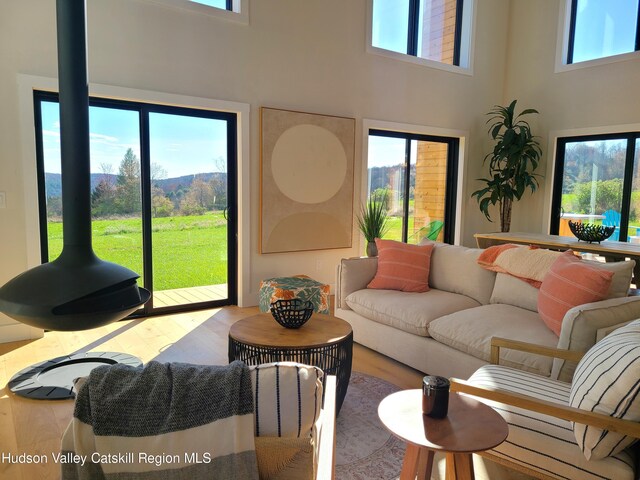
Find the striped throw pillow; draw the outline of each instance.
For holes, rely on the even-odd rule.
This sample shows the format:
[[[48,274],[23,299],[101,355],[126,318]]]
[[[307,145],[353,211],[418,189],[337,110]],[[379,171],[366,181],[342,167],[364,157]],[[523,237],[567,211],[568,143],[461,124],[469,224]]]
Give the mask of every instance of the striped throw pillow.
[[[315,423],[318,419],[322,404],[323,380],[323,371],[316,367],[293,362],[276,362],[251,367],[251,373],[254,401],[255,437],[310,437]]]
[[[636,422],[640,421],[640,319],[635,321],[616,330],[594,345],[585,355],[576,368],[570,392],[570,406]],[[635,443],[637,439],[597,428],[575,423],[573,427],[577,442],[588,460],[595,460],[614,455]]]
[[[556,259],[543,279],[538,296],[538,313],[544,322],[556,335],[560,336],[562,322],[567,311],[574,307],[584,304],[602,300],[606,298],[612,281],[613,273],[584,262],[569,249]]]
[[[378,262],[376,275],[366,287],[372,289],[381,289],[398,290],[408,292],[425,292],[429,290],[428,280],[429,276],[431,254],[435,244],[415,245],[389,240],[375,239],[378,252]]]

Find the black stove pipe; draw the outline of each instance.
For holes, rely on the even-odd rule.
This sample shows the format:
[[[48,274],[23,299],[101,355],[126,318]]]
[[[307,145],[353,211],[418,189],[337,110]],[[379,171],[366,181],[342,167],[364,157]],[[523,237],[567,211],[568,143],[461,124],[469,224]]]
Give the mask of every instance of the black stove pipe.
[[[85,0],[57,0],[58,55],[61,135],[63,225],[63,251],[56,260],[33,268],[19,275],[0,288],[0,311],[17,320],[36,327],[52,330],[79,330],[92,328],[124,318],[149,300],[150,292],[136,285],[138,274],[119,265],[101,260],[93,252],[91,242],[91,211],[88,77],[87,73]]]
[[[86,225],[87,219],[91,220],[90,160],[89,109],[86,40],[86,15],[83,0],[57,0],[57,27],[60,117],[61,139],[61,156],[62,184],[63,220],[70,218],[74,221],[63,221],[64,248],[72,247],[76,256],[78,250],[84,252],[91,249],[91,227]]]

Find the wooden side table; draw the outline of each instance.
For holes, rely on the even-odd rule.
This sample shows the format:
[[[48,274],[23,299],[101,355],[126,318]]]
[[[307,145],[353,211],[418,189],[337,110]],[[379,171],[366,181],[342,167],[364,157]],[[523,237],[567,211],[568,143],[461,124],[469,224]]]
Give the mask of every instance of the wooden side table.
[[[241,360],[250,365],[282,361],[292,361],[320,367],[326,374],[337,376],[336,403],[336,413],[338,413],[346,395],[351,373],[352,363],[353,333],[348,322],[328,314],[314,314],[300,329],[288,329],[278,324],[271,314],[263,313],[240,320],[232,325],[229,332],[228,358],[230,363],[234,360]]]
[[[417,474],[419,480],[427,480],[431,478],[434,455],[436,451],[443,451],[446,455],[446,479],[474,480],[472,453],[494,448],[505,440],[508,434],[508,426],[504,419],[492,408],[470,397],[453,393],[449,393],[449,408],[447,417],[443,419],[433,419],[422,414],[422,389],[399,391],[386,397],[379,405],[378,414],[382,422],[390,432],[408,443],[399,480],[415,479]]]

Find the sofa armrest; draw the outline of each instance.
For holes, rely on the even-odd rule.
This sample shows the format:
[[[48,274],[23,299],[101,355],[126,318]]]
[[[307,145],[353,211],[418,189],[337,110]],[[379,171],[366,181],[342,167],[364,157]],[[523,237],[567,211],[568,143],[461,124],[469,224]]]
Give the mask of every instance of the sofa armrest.
[[[334,478],[335,466],[335,439],[336,405],[336,375],[330,375],[325,378],[324,393],[324,400],[321,425],[319,430],[318,447],[317,453],[318,463],[316,475],[316,480],[331,480]]]
[[[548,347],[537,344],[498,337],[491,337],[491,352],[490,363],[495,364],[499,364],[500,352],[500,348],[504,348],[521,351],[534,354],[578,362],[585,352]]]
[[[561,349],[586,351],[597,342],[599,332],[606,331],[610,327],[640,318],[640,297],[621,297],[585,304],[572,308],[566,313],[562,323],[561,331],[557,347]],[[551,377],[562,381],[571,382],[576,365],[573,361],[557,359],[553,363]]]
[[[336,289],[335,296],[335,304],[337,308],[349,309],[345,299],[351,293],[365,288],[374,277],[377,270],[377,257],[357,257],[342,259],[337,268]]]
[[[463,380],[450,378],[451,391],[463,393],[486,399],[492,401],[510,405],[520,408],[569,421],[592,426],[640,439],[640,423],[621,419],[602,414],[542,400],[525,395],[494,388],[477,386]]]

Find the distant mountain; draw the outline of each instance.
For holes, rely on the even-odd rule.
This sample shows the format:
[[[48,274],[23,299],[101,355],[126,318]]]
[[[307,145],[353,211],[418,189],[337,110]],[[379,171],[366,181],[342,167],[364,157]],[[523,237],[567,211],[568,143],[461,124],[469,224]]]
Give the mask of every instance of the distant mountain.
[[[213,178],[217,178],[226,182],[227,173],[215,172],[203,173],[195,175],[189,175],[159,180],[155,182],[165,193],[176,192],[180,190],[188,190],[195,178],[200,178],[205,181],[209,181]],[[57,197],[61,196],[61,174],[45,172],[45,179],[46,193],[47,197]],[[112,174],[92,173],[90,177],[92,192],[103,178],[109,179],[114,186],[117,182],[118,175]]]
[[[184,189],[189,189],[195,178],[199,178],[206,182],[207,182],[214,178],[220,179],[226,181],[227,174],[219,172],[212,172],[208,173],[201,173],[194,175],[189,175],[165,179],[154,181],[166,194]]]
[[[51,173],[45,172],[45,183],[46,193],[47,197],[57,197],[61,196],[61,174],[57,173]],[[104,176],[112,177],[112,181],[115,183],[117,179],[117,175],[110,175],[91,173],[91,190],[93,191],[102,178],[106,177]]]

